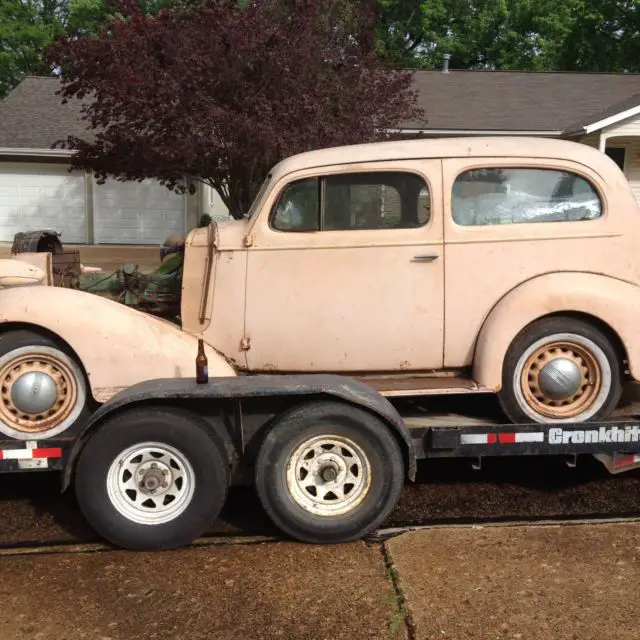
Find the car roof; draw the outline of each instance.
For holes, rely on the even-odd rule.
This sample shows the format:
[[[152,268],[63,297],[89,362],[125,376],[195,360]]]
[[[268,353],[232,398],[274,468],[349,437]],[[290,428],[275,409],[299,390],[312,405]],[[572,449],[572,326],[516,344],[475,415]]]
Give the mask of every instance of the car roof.
[[[278,178],[295,171],[333,165],[353,164],[371,162],[432,158],[471,157],[529,157],[571,160],[589,166],[599,173],[618,169],[617,165],[601,151],[585,144],[566,140],[537,137],[515,136],[479,136],[475,137],[446,137],[422,139],[385,141],[320,149],[302,153],[286,158],[274,166],[271,173],[274,177]]]

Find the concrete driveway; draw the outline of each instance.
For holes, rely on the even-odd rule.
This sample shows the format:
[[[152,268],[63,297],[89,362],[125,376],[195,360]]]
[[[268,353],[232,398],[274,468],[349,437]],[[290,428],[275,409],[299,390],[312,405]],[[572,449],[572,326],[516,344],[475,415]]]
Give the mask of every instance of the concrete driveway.
[[[636,602],[639,584],[640,523],[633,522],[599,524],[444,526],[403,534],[380,545],[361,542],[345,545],[317,546],[283,542],[224,545],[205,543],[173,552],[133,553],[89,547],[36,549],[6,549],[0,552],[0,639],[5,640],[103,640],[208,639],[375,640],[380,638],[480,640],[509,638],[527,640],[637,640]]]

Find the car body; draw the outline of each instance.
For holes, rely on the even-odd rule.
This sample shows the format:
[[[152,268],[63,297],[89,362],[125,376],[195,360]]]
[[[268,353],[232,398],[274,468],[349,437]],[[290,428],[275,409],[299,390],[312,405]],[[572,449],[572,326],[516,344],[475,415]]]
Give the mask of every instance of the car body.
[[[193,377],[197,338],[206,342],[210,377],[260,373],[339,373],[361,378],[388,396],[484,392],[498,393],[510,421],[576,421],[606,417],[616,405],[624,379],[640,380],[640,258],[636,248],[640,230],[640,212],[627,179],[613,161],[596,149],[569,141],[519,137],[464,137],[383,142],[312,151],[285,159],[273,168],[245,218],[215,223],[189,232],[184,247],[179,326],[84,291],[36,285],[0,289],[2,331],[28,328],[62,344],[86,374],[88,393],[99,403],[132,384],[157,377]],[[29,252],[14,257],[36,265],[43,257]],[[0,337],[0,379],[3,364]]]

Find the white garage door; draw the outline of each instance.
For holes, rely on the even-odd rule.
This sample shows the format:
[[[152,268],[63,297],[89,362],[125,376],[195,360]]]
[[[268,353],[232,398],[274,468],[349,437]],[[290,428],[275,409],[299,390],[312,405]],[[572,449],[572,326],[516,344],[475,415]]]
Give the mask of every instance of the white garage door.
[[[87,241],[86,228],[84,172],[80,171],[68,172],[67,167],[56,165],[49,165],[0,163],[0,242],[11,242],[16,232],[45,228],[56,230],[62,234],[62,243],[83,243]]]
[[[109,179],[103,186],[94,182],[93,189],[94,235],[96,243],[137,244],[162,244],[168,235],[185,233],[185,198],[172,192],[156,181],[146,180],[141,183],[135,182],[119,182]]]

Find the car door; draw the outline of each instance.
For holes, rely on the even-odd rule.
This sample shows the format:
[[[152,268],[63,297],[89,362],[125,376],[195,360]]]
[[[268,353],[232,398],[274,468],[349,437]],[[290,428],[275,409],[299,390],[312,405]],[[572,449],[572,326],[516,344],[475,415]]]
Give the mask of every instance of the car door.
[[[537,276],[558,271],[574,271],[601,272],[603,252],[611,252],[616,243],[620,243],[620,256],[625,255],[619,230],[611,229],[601,177],[585,165],[559,158],[465,158],[445,158],[443,165],[444,234],[447,258],[445,272],[447,308],[445,322],[445,367],[457,368],[471,365],[476,339],[490,311],[501,298],[520,284]],[[545,307],[541,304],[540,315],[544,315]]]
[[[248,249],[245,330],[249,370],[364,372],[439,369],[443,360],[444,271],[441,182],[442,172],[440,159],[405,162],[370,163],[300,171],[290,174],[275,184],[251,230],[251,245]]]

